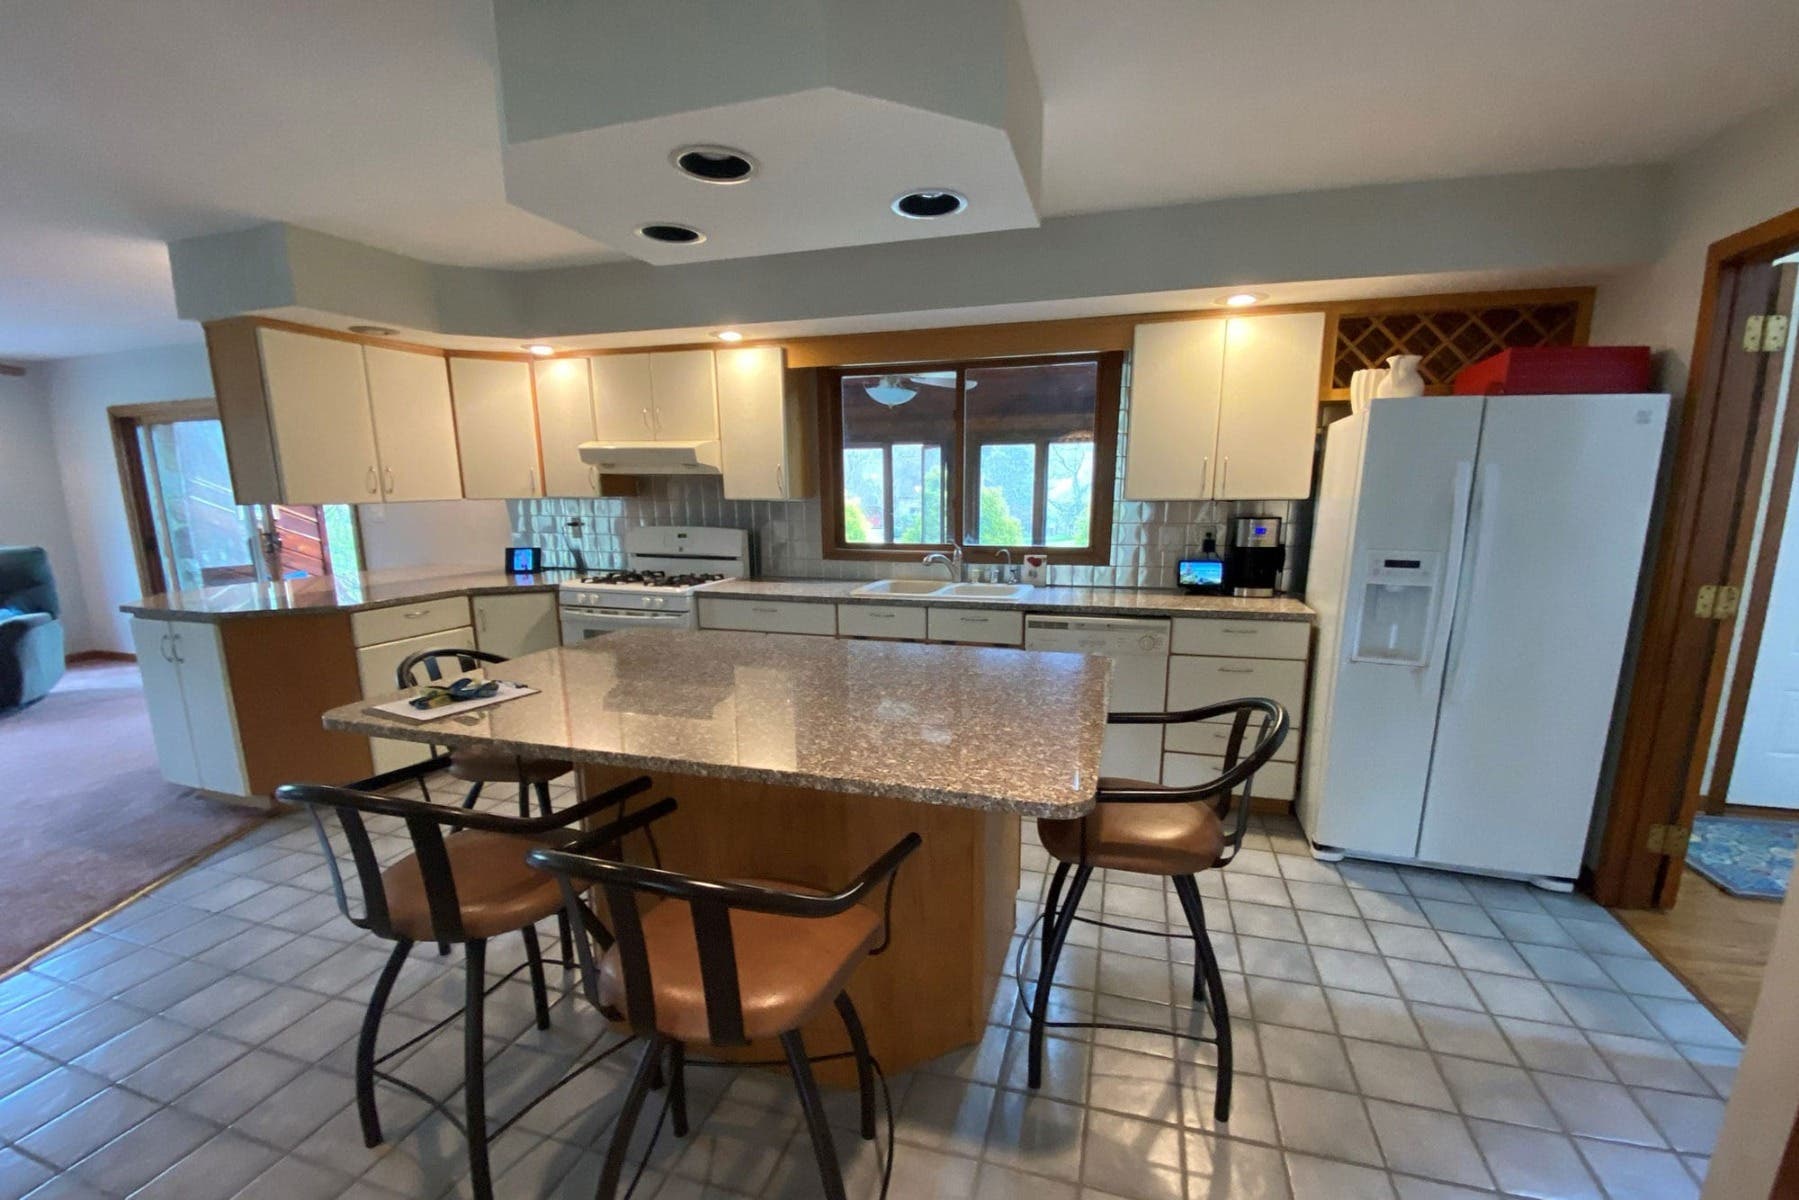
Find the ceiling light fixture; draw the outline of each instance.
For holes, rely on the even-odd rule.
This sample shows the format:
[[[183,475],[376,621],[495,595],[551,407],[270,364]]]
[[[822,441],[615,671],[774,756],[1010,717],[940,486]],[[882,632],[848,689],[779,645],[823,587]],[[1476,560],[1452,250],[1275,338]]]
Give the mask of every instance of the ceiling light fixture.
[[[397,332],[395,328],[371,324],[354,324],[347,327],[349,332],[371,336],[391,336]]]
[[[670,160],[677,170],[691,178],[711,184],[729,185],[744,182],[757,172],[759,166],[755,159],[741,151],[718,145],[693,145],[681,147],[671,153]]]
[[[671,245],[693,245],[706,241],[706,235],[697,229],[679,224],[662,222],[642,225],[635,230],[637,235],[648,240]]]
[[[526,343],[523,348],[532,355],[539,357],[547,357],[555,354],[555,348],[551,345],[540,343]]]
[[[968,206],[967,198],[955,191],[946,189],[930,189],[909,192],[900,196],[893,201],[891,207],[896,214],[909,219],[933,219],[953,215],[964,211]]]
[[[896,407],[904,404],[917,395],[917,390],[903,385],[898,377],[888,376],[881,378],[877,383],[865,385],[866,392],[871,399],[886,407]]]
[[[734,343],[743,340],[744,335],[740,331],[726,329],[715,332],[713,336],[718,340],[725,342]]]
[[[1230,294],[1219,299],[1217,303],[1231,307],[1246,307],[1254,305],[1267,298],[1265,293],[1248,292],[1244,291]]]

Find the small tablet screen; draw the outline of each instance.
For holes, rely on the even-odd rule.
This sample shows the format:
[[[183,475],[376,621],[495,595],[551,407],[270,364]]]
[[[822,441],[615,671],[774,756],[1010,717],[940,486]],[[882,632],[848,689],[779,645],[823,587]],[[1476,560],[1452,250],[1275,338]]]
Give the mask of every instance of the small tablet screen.
[[[1221,560],[1181,560],[1178,566],[1178,584],[1183,587],[1194,587],[1221,584],[1223,579],[1223,564]]]
[[[512,547],[507,549],[506,560],[506,569],[509,574],[535,574],[541,570],[541,549],[534,547]]]

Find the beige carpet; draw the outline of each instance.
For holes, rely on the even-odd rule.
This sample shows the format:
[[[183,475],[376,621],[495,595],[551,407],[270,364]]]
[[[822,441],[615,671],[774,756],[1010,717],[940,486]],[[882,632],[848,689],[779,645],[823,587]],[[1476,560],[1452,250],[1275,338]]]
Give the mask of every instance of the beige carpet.
[[[103,663],[76,666],[43,701],[0,715],[0,919],[0,973],[159,879],[197,854],[262,822],[264,816],[208,799],[163,779],[158,768],[138,672],[135,664]]]

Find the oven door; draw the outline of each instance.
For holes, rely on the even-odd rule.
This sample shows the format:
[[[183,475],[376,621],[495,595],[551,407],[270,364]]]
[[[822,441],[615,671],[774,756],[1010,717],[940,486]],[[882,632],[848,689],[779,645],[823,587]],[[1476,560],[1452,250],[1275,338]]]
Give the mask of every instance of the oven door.
[[[589,639],[623,629],[652,627],[675,629],[695,627],[695,614],[688,612],[655,611],[597,607],[561,607],[560,612],[562,645],[577,645]]]

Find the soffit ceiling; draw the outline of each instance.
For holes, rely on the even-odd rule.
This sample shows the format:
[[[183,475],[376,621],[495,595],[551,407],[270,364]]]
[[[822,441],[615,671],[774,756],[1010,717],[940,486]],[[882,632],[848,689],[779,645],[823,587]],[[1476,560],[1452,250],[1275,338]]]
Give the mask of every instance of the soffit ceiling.
[[[230,0],[65,0],[7,5],[0,42],[0,359],[50,357],[190,339],[196,331],[175,319],[164,242],[281,220],[435,262],[517,268],[620,258],[611,244],[528,211],[506,198],[493,15],[486,0],[315,0],[306,4],[245,4]],[[1021,0],[1023,24],[1044,106],[1038,217],[1386,181],[1666,159],[1799,86],[1799,7],[1786,0],[1478,0],[1450,5],[1423,0],[1368,0],[1352,5],[1291,1]]]

